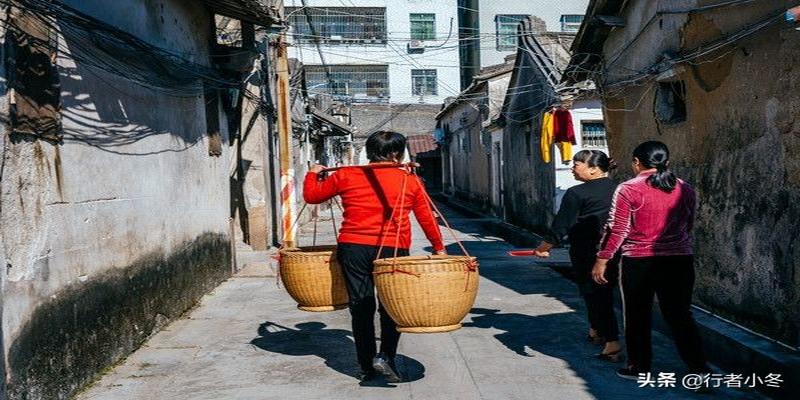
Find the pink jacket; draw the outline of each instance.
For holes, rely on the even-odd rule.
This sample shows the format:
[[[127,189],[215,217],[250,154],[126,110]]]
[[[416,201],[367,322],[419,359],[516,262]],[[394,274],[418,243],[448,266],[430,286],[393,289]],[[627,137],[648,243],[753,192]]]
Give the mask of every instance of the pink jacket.
[[[695,217],[696,195],[694,188],[689,184],[679,179],[674,190],[670,194],[660,190],[647,183],[647,177],[653,173],[643,172],[634,178],[619,185],[614,193],[608,221],[605,226],[598,258],[609,259],[622,247],[622,256],[633,257],[666,256],[671,255],[693,255],[693,238],[692,231]]]

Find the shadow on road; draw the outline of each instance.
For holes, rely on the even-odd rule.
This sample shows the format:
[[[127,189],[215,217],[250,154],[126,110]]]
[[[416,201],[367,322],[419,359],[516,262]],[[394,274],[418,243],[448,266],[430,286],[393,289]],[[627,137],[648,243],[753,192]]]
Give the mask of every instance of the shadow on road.
[[[274,322],[267,321],[261,324],[258,329],[258,337],[249,342],[262,350],[293,356],[307,356],[312,355],[322,358],[326,366],[342,374],[353,377],[357,377],[359,372],[352,335],[349,330],[337,329],[327,329],[326,324],[319,322],[305,322],[296,324],[294,328],[283,326]],[[425,375],[425,368],[418,360],[402,355],[397,355],[396,362],[399,371],[405,382],[411,382],[422,379]],[[362,382],[361,386],[382,387],[389,387],[394,386],[379,378],[369,382]]]

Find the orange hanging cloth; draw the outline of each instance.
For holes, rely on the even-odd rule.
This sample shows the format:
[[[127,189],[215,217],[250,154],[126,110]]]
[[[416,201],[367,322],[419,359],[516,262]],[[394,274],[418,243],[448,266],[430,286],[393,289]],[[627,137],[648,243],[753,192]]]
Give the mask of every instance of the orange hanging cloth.
[[[546,111],[542,117],[542,121],[540,145],[541,155],[544,163],[549,163],[551,160],[551,152],[554,136],[554,119],[552,111]]]

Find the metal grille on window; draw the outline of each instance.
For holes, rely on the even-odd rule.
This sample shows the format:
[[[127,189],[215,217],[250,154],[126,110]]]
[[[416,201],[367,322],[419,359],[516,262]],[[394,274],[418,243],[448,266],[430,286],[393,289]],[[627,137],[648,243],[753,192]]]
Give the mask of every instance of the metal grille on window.
[[[582,129],[582,147],[607,147],[606,132],[603,122],[585,122],[581,121]]]
[[[293,27],[294,41],[301,43],[313,42],[316,37],[323,43],[331,44],[348,43],[385,44],[387,39],[386,20],[386,9],[382,7],[326,7],[322,8],[312,7],[301,8],[297,7],[286,7],[285,13],[289,16],[289,26]]]
[[[420,14],[412,13],[410,16],[410,34],[412,40],[435,40],[436,36],[435,27],[435,14]]]
[[[412,81],[412,94],[420,96],[425,95],[437,95],[437,71],[434,69],[412,69],[411,73]]]
[[[497,50],[515,50],[517,47],[517,31],[520,21],[527,17],[526,15],[497,15],[495,20],[497,29],[496,33],[497,37]]]
[[[325,67],[320,65],[304,65],[309,94],[326,93],[358,102],[385,102],[389,101],[388,67],[384,65],[333,65],[327,66],[328,74]]]

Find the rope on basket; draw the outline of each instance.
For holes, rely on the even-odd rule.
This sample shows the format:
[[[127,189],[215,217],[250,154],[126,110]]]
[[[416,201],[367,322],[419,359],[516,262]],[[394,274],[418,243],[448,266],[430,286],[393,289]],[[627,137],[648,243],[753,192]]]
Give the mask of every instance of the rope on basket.
[[[386,221],[382,230],[382,239],[376,259],[380,258],[385,242],[385,231],[388,227],[388,224],[394,222],[397,227],[397,234],[396,232],[392,269],[388,271],[372,272],[375,275],[397,272],[420,277],[420,274],[400,269],[396,267],[400,233],[404,222],[402,214],[399,217],[399,224],[394,218],[398,203],[399,203],[401,214],[403,209],[408,176],[413,175],[429,206],[431,206],[442,219],[451,235],[462,251],[468,259],[464,264],[464,270],[466,275],[465,288],[465,292],[469,289],[470,273],[477,271],[477,263],[469,258],[472,258],[463,244],[458,238],[454,231],[442,213],[435,204],[425,189],[423,184],[415,174],[413,165],[405,164],[406,173],[403,179],[400,193],[388,221]]]
[[[466,276],[465,287],[465,292],[468,290],[470,277],[470,272],[474,272],[477,271],[477,262],[470,259],[471,257],[464,245],[458,238],[455,232],[449,224],[444,215],[438,208],[427,192],[427,191],[417,175],[417,183],[428,203],[442,220],[455,241],[459,246],[464,254],[469,259],[464,263]]]
[[[290,225],[288,231],[284,233],[284,239],[278,250],[278,256],[273,258],[275,258],[277,262],[276,281],[276,286],[280,288],[281,286],[280,270],[281,266],[281,258],[280,251],[286,249],[285,244],[287,232],[291,231],[299,221],[308,204],[304,202],[294,221]],[[318,205],[314,205],[314,216],[312,220],[314,223],[313,227],[312,248],[312,252],[316,245],[318,218]],[[336,225],[332,202],[335,202],[335,197],[330,201],[331,219],[333,226],[335,236],[338,236],[338,230]],[[298,248],[299,246],[299,238],[298,240]]]
[[[388,221],[385,221],[381,234],[381,243],[375,259],[380,259],[385,243],[386,236],[385,232],[388,227],[389,223],[395,223],[397,226],[397,231],[395,237],[395,241],[393,255],[392,269],[388,271],[373,272],[373,275],[377,275],[397,272],[418,277],[422,275],[413,272],[400,269],[396,267],[400,234],[403,220],[402,211],[407,184],[407,180],[409,173],[407,168],[403,179],[399,196],[395,203]],[[395,214],[398,208],[398,202],[400,211],[398,216],[399,222],[395,221]]]

